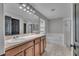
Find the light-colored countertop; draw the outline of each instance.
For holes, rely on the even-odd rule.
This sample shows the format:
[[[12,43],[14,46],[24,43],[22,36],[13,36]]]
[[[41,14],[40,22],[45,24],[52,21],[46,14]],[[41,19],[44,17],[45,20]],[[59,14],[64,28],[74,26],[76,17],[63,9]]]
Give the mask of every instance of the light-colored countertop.
[[[46,35],[44,34],[31,34],[33,35],[28,35],[21,37],[16,38],[18,39],[13,39],[5,40],[5,50],[11,49],[13,47],[17,46],[22,43],[27,42],[39,37],[44,36]]]

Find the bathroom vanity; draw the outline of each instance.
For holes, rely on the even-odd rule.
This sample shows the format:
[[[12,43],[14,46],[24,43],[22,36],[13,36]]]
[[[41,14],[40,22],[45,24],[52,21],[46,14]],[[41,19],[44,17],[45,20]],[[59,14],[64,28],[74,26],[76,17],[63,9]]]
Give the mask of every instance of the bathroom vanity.
[[[16,38],[14,41],[7,41],[6,43],[5,50],[6,48],[5,52],[5,55],[8,56],[38,56],[42,55],[45,51],[46,45],[46,36],[41,34],[37,34],[33,35],[29,35],[20,39],[17,40]],[[18,42],[18,40],[19,40],[19,41]]]
[[[4,11],[5,21],[5,29],[4,34],[5,38],[4,36],[5,40],[5,55],[8,56],[39,56],[43,54],[45,50],[46,44],[46,39],[45,32],[46,34],[45,28],[46,30],[45,25],[45,20],[42,20],[45,18],[36,16],[31,17],[31,13],[30,15],[25,13],[24,11],[20,12],[22,10],[18,10],[20,9],[15,6],[19,6],[19,4],[4,4],[4,8],[5,12]],[[39,34],[39,33],[43,33],[44,34]],[[25,16],[27,15],[30,17]],[[15,9],[12,8],[13,6],[14,8]]]

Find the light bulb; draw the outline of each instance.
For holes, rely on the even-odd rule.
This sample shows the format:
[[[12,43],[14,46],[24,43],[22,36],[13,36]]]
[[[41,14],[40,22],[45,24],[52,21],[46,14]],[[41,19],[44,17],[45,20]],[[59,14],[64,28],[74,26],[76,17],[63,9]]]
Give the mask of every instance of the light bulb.
[[[27,12],[29,12],[28,9]]]
[[[26,11],[26,9],[23,9],[23,11]]]
[[[26,4],[22,4],[23,7],[26,7]]]
[[[27,9],[30,9],[29,5],[28,7],[27,5]]]
[[[32,9],[29,10],[32,11]]]
[[[19,9],[22,9],[22,6],[20,6]]]

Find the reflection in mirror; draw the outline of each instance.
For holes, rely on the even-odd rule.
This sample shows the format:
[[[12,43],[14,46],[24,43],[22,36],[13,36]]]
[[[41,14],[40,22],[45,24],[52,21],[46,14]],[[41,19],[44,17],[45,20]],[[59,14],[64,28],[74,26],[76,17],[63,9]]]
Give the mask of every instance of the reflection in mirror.
[[[17,19],[11,18],[13,17],[5,16],[5,35],[12,35],[19,34],[19,20]]]

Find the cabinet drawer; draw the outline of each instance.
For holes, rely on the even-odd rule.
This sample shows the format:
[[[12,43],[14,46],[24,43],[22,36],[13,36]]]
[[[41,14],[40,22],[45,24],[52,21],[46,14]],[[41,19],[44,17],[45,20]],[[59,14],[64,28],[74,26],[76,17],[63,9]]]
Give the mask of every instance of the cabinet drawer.
[[[40,38],[36,38],[38,39],[35,39],[35,44],[40,42]]]

